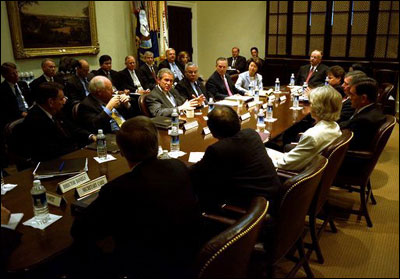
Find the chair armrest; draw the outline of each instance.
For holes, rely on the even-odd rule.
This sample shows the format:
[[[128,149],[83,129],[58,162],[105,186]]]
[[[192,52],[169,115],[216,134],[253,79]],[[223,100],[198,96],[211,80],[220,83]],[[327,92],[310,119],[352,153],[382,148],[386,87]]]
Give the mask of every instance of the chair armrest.
[[[228,225],[232,225],[236,223],[236,220],[225,217],[218,215],[212,214],[208,214],[204,212],[203,211],[202,216],[203,218],[214,221],[218,223],[220,223]]]
[[[360,159],[371,159],[373,157],[373,153],[369,151],[364,151],[348,150],[346,154],[346,157],[350,157]]]
[[[292,177],[298,175],[298,173],[293,171],[286,170],[280,169],[278,167],[277,172],[277,173],[280,178],[284,178],[287,179]]]
[[[232,205],[224,204],[221,207],[222,209],[236,213],[241,214],[243,215],[247,213],[247,211],[242,208]]]

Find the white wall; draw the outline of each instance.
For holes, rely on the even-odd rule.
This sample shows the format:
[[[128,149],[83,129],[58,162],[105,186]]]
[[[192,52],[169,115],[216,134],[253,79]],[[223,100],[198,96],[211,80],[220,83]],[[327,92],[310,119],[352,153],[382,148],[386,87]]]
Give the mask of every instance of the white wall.
[[[109,54],[112,58],[112,68],[119,71],[125,67],[124,62],[125,56],[135,54],[136,52],[133,33],[136,23],[131,20],[130,6],[129,1],[95,1],[97,29],[100,50],[99,55],[75,56],[76,59],[84,58],[89,62],[91,70],[99,68],[98,58],[104,54]],[[42,74],[40,65],[43,58],[25,59],[21,59],[15,60],[13,53],[12,45],[6,6],[5,1],[1,1],[1,63],[8,62],[16,63],[20,72],[33,71],[36,78]],[[57,65],[60,57],[56,56],[54,59]]]
[[[207,79],[215,70],[215,61],[219,56],[230,57],[232,47],[236,46],[240,48],[240,54],[248,59],[250,56],[250,48],[254,46],[258,47],[259,51],[259,56],[263,59],[265,51],[265,33],[266,11],[266,2],[262,1],[197,1],[198,35],[198,61],[200,73]]]

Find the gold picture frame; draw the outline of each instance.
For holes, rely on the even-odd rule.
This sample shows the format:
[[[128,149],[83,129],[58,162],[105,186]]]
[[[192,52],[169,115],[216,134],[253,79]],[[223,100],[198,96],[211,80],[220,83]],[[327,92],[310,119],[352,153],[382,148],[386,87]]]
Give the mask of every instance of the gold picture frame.
[[[62,56],[70,54],[76,55],[85,54],[95,54],[99,53],[99,46],[97,32],[95,9],[95,1],[7,1],[7,6],[11,36],[15,58],[18,59],[39,57]]]

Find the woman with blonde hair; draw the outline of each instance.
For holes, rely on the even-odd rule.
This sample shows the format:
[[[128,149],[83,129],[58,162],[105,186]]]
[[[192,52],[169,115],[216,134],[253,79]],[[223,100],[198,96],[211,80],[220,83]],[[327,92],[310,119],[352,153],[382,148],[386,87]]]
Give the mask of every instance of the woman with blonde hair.
[[[311,117],[316,121],[315,125],[304,132],[295,148],[285,153],[275,152],[268,149],[269,154],[272,159],[275,166],[282,169],[299,171],[306,167],[313,159],[318,154],[342,134],[339,126],[335,121],[339,119],[342,105],[342,97],[331,85],[325,85],[327,86],[318,87],[310,91]]]

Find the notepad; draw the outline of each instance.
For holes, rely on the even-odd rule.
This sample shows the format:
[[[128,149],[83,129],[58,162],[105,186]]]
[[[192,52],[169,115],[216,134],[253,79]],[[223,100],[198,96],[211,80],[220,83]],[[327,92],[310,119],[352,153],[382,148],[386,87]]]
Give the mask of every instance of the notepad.
[[[43,162],[39,162],[33,172],[34,179],[42,179],[49,178],[57,176],[74,175],[88,170],[88,162],[87,158],[77,158],[73,159],[59,159],[48,161]]]

